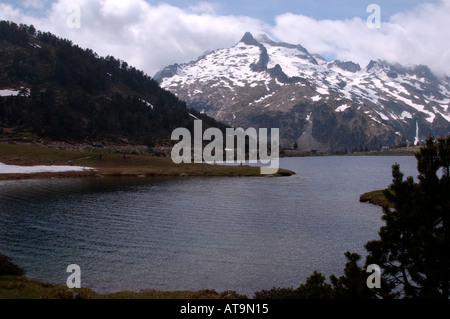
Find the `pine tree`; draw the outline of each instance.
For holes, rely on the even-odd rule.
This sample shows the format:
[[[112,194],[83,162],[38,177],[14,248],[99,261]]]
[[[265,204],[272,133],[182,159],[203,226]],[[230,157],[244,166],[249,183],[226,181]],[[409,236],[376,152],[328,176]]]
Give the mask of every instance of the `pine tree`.
[[[315,271],[311,276],[307,278],[306,283],[299,286],[294,292],[296,298],[301,299],[334,299],[334,293],[332,285],[325,282],[326,277],[316,271]]]
[[[366,283],[367,279],[367,274],[358,264],[361,258],[360,254],[347,252],[346,251],[345,256],[347,260],[344,271],[344,275],[338,278],[332,274],[330,277],[331,282],[333,286],[334,294],[335,299],[369,299],[374,297],[374,291],[368,288]]]
[[[450,276],[450,193],[449,172],[450,136],[445,139],[441,137],[437,142],[430,135],[425,144],[416,155],[419,174],[417,184],[411,176],[405,180],[398,164],[393,165],[393,182],[385,194],[395,208],[385,207],[383,219],[387,224],[380,229],[380,240],[368,242],[365,247],[369,253],[366,260],[366,265],[377,264],[381,267],[384,288],[392,297],[421,298],[449,298]],[[442,174],[438,173],[442,167]]]

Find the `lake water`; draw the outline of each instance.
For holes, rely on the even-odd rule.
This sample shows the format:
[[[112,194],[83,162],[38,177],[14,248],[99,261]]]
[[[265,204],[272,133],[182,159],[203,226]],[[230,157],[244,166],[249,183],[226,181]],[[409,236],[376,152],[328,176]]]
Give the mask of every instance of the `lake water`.
[[[218,291],[234,290],[252,297],[254,292],[275,287],[296,287],[316,270],[328,278],[330,274],[342,275],[345,262],[344,252],[349,251],[365,255],[364,243],[378,238],[382,209],[373,205],[359,202],[359,196],[365,192],[387,187],[391,182],[391,166],[397,161],[406,176],[417,176],[415,157],[381,157],[332,157],[282,158],[280,166],[295,171],[297,175],[289,177],[127,178],[90,178],[0,181],[0,252],[13,258],[14,262],[26,269],[29,278],[54,283],[65,284],[68,276],[66,269],[69,264],[78,264],[81,268],[81,285],[102,293],[124,290],[139,291],[143,289],[170,290],[214,289]]]

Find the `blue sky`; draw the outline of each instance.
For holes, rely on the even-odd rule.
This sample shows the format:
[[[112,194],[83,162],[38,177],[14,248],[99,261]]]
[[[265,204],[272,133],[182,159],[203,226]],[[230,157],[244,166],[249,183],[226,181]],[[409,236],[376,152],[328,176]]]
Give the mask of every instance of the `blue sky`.
[[[279,1],[259,0],[229,0],[225,1],[165,0],[155,1],[141,0],[0,0],[0,19],[11,20],[18,23],[33,24],[37,29],[50,32],[71,40],[82,47],[91,48],[102,56],[111,55],[126,61],[151,75],[169,64],[188,62],[195,59],[204,52],[233,45],[238,42],[245,32],[249,31],[255,34],[265,33],[275,40],[302,45],[312,53],[318,53],[328,59],[351,60],[365,66],[373,59],[381,59],[406,65],[427,64],[435,73],[450,75],[450,34],[447,27],[450,20],[450,0],[283,0]],[[377,4],[381,10],[381,28],[368,28],[367,19],[370,14],[366,11],[368,4]],[[80,6],[80,28],[68,27],[67,20],[71,14],[68,8],[74,4]]]
[[[269,0],[228,0],[226,1],[211,1],[211,3],[217,3],[220,14],[229,15],[241,15],[250,16],[264,21],[268,23],[273,23],[276,16],[287,12],[304,15],[318,19],[346,19],[355,17],[366,18],[367,16],[366,9],[369,4],[378,4],[382,9],[382,19],[386,19],[392,15],[399,12],[415,8],[419,4],[425,2],[420,0],[319,0],[283,0],[279,1]],[[187,8],[199,2],[188,0],[169,0],[165,2],[178,7]],[[158,1],[147,1],[151,3],[158,3]],[[426,1],[429,2],[439,2],[437,1]]]
[[[367,16],[366,9],[368,5],[374,3],[379,5],[382,9],[382,20],[386,20],[391,16],[397,13],[413,9],[419,4],[426,2],[431,3],[438,3],[438,0],[431,0],[427,1],[419,0],[315,0],[247,0],[206,1],[186,0],[170,0],[162,1],[146,0],[146,2],[154,5],[165,3],[184,9],[197,5],[202,2],[214,4],[217,9],[217,13],[223,15],[241,15],[248,16],[262,20],[269,24],[273,23],[276,16],[288,12],[296,14],[300,14],[318,19],[347,19],[355,17],[366,18]],[[45,14],[45,12],[55,0],[2,0],[0,3],[6,3],[18,8],[21,8],[30,14],[35,15]]]

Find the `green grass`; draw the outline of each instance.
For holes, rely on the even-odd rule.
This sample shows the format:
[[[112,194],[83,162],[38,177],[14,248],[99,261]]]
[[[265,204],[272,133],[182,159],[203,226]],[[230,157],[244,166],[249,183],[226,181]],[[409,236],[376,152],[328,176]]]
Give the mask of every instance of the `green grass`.
[[[70,159],[73,165],[91,167],[98,170],[94,173],[64,173],[56,175],[93,175],[98,174],[106,176],[178,176],[182,175],[193,176],[261,176],[259,167],[243,166],[211,165],[205,164],[174,164],[171,158],[140,155],[127,154],[125,160],[122,154],[102,153],[100,149],[98,152],[81,152],[64,150],[42,146],[19,144],[0,144],[0,162],[17,165],[48,165],[50,160],[56,165],[67,165]],[[280,168],[278,172],[275,176],[289,176],[294,174],[294,172]],[[16,178],[23,178],[27,176],[16,176]],[[56,174],[39,174],[43,176]],[[100,160],[100,154],[103,156]]]
[[[387,207],[392,207],[392,203],[389,202],[384,194],[384,190],[375,190],[377,191],[373,191],[366,193],[362,194],[360,197],[360,202],[368,202],[375,205],[383,207],[389,206]]]
[[[63,286],[50,284],[31,280],[23,276],[0,276],[0,299],[70,299],[73,295],[70,293],[68,288]],[[74,289],[82,298],[89,299],[94,298],[99,295],[89,289],[82,288],[80,289]]]
[[[172,291],[170,292],[158,291],[132,292],[128,291],[106,294],[100,294],[88,288],[70,289],[65,286],[52,284],[31,280],[23,276],[0,276],[0,299],[93,299],[244,299],[249,298],[244,295],[240,295],[233,291],[217,292],[213,290],[187,291]]]

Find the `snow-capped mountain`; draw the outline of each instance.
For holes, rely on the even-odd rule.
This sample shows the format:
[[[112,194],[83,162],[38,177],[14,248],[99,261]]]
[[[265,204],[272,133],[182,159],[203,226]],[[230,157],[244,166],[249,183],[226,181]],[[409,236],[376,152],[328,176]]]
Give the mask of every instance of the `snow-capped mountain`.
[[[210,52],[187,64],[169,66],[154,76],[162,87],[174,93],[192,107],[234,127],[280,127],[281,144],[287,147],[297,143],[300,149],[309,150],[313,149],[322,151],[351,149],[361,147],[372,149],[404,143],[416,144],[431,133],[435,136],[450,134],[450,78],[437,78],[425,65],[406,67],[374,59],[364,68],[353,62],[334,61],[328,62],[319,55],[311,54],[302,46],[275,42],[264,35],[254,38],[249,32],[235,46]]]

